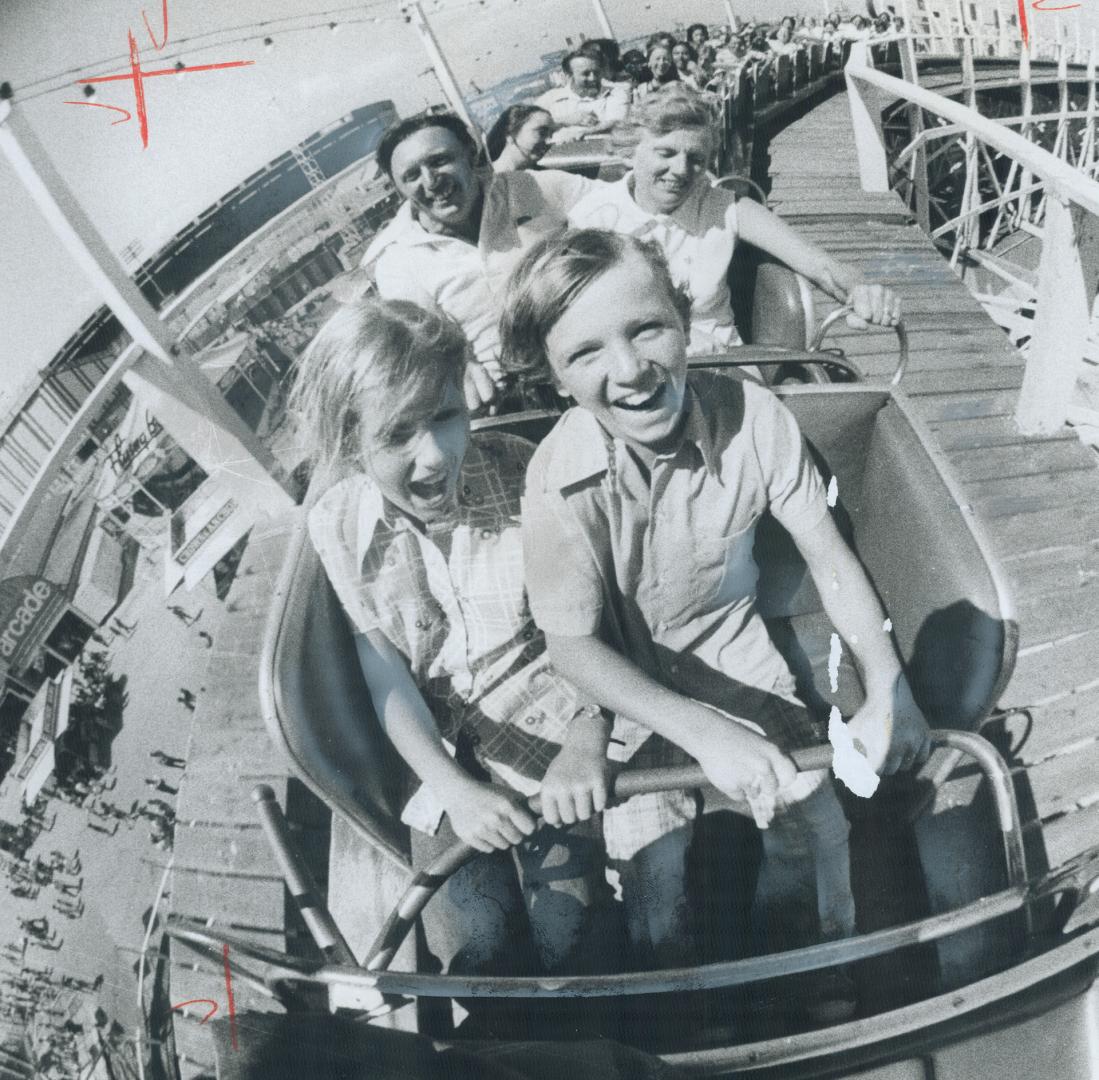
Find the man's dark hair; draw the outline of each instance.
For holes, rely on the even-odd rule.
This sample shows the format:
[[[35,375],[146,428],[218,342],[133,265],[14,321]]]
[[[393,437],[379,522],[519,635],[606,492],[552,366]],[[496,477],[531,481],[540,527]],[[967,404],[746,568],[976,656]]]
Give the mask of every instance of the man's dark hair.
[[[601,69],[604,65],[600,52],[585,52],[584,45],[578,48],[567,53],[563,58],[561,64],[562,70],[567,76],[571,76],[571,64],[573,60],[581,58],[593,60],[600,64]]]
[[[687,42],[691,43],[696,30],[702,30],[706,36],[705,39],[708,40],[709,36],[708,27],[704,24],[700,23],[691,24],[687,29],[685,37]]]
[[[644,50],[647,57],[655,47],[659,46],[666,47],[669,51],[673,48],[677,41],[675,35],[668,32],[657,32],[649,36]]]
[[[619,67],[620,50],[617,42],[610,38],[596,38],[586,40],[577,51],[591,59],[599,61],[603,74],[613,74]]]
[[[455,135],[461,145],[469,151],[472,159],[476,161],[480,151],[479,145],[463,121],[455,114],[447,112],[440,113],[424,113],[398,121],[386,130],[379,141],[376,152],[378,164],[392,181],[392,157],[399,144],[419,131],[434,127],[445,129]]]

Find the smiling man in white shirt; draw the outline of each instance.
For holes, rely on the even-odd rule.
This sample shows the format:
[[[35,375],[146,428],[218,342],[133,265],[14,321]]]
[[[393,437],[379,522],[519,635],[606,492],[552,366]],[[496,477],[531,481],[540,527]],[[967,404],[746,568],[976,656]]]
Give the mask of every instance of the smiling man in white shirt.
[[[604,82],[600,61],[580,49],[565,56],[561,64],[567,80],[565,85],[551,89],[537,98],[537,104],[548,110],[559,127],[554,141],[570,141],[587,134],[600,134],[609,131],[613,125],[627,115],[630,103],[629,90],[622,84]]]
[[[405,203],[369,246],[363,260],[383,298],[406,300],[444,312],[459,324],[473,348],[476,362],[468,364],[464,388],[471,409],[494,399],[501,377],[497,326],[504,283],[518,257],[539,238],[565,230],[568,211],[597,182],[553,169],[495,174],[477,165],[479,146],[458,116],[449,113],[425,114],[400,121],[384,134],[378,148],[378,164],[388,173]]]

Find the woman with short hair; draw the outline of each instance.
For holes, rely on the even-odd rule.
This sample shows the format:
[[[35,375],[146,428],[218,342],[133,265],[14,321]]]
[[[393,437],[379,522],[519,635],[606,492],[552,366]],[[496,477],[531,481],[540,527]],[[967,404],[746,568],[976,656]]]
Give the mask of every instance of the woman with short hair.
[[[649,52],[647,57],[648,79],[640,84],[635,89],[635,97],[643,97],[667,84],[679,82],[679,74],[672,57],[672,48],[663,44],[656,44]]]

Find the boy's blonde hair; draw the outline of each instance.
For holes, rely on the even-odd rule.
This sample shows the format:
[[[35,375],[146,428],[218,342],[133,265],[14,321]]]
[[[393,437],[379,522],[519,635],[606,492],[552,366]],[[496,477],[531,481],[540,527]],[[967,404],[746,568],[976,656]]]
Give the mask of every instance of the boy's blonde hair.
[[[469,345],[459,326],[447,317],[405,301],[390,301],[369,297],[341,308],[326,322],[303,355],[289,403],[298,436],[315,468],[332,468],[343,462],[358,462],[362,449],[360,434],[366,409],[382,419],[374,428],[380,434],[433,408],[450,383],[461,389]]]
[[[648,264],[658,284],[664,289],[678,312],[685,333],[689,333],[691,300],[685,290],[673,282],[663,251],[655,241],[643,241],[630,235],[599,229],[577,229],[540,241],[528,250],[513,271],[508,281],[500,324],[501,364],[507,370],[538,381],[553,380],[545,345],[546,337],[575,299],[587,286],[632,254],[641,258]]]

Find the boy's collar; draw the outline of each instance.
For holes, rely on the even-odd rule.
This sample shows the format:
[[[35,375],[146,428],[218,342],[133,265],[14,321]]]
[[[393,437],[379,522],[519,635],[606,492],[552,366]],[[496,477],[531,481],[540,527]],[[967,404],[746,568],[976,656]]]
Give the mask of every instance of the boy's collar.
[[[610,468],[612,439],[590,412],[575,406],[563,417],[555,434],[553,455],[545,474],[545,490],[562,490],[605,472]],[[681,439],[696,446],[708,471],[716,475],[720,473],[720,458],[715,449],[711,420],[688,381],[687,416]]]

